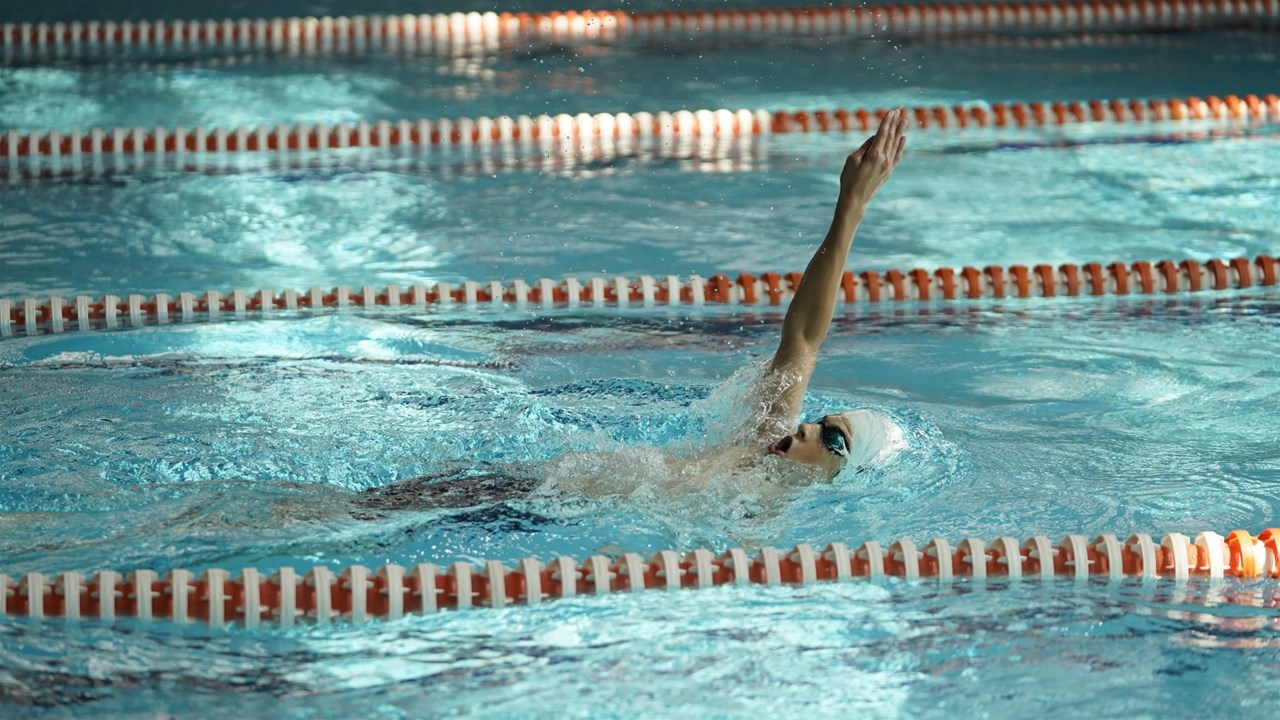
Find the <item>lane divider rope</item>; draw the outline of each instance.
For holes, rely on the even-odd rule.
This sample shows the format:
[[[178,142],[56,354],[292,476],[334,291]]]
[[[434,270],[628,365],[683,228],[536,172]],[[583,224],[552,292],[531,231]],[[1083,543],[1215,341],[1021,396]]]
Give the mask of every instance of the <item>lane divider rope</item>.
[[[888,110],[880,107],[815,111],[707,110],[648,113],[510,116],[344,124],[309,124],[224,128],[117,128],[113,129],[8,131],[0,135],[0,157],[7,158],[11,173],[18,176],[20,161],[43,161],[82,172],[89,165],[131,165],[137,170],[149,164],[163,166],[162,155],[178,163],[210,154],[274,152],[280,154],[360,148],[419,148],[495,150],[505,152],[559,149],[570,152],[596,151],[608,155],[673,144],[722,143],[782,134],[871,131]],[[1184,98],[1032,102],[975,103],[911,107],[909,111],[919,130],[955,130],[1056,129],[1088,125],[1096,126],[1242,122],[1280,123],[1280,94]]]
[[[0,27],[0,47],[6,57],[40,55],[75,56],[117,48],[188,51],[201,48],[235,51],[264,50],[310,54],[393,50],[443,54],[462,54],[583,44],[603,45],[624,41],[682,41],[759,36],[784,37],[878,36],[949,37],[988,33],[1058,33],[1096,31],[1163,31],[1273,25],[1280,19],[1280,0],[1064,0],[1056,2],[1011,3],[1001,2],[893,4],[870,7],[809,7],[641,12],[613,11],[576,11],[533,13],[490,12],[186,21],[7,23]]]
[[[409,286],[312,288],[304,293],[289,288],[277,294],[270,290],[218,292],[113,296],[10,300],[0,299],[0,338],[81,331],[229,320],[254,319],[378,308],[425,311],[429,308],[583,307],[624,309],[663,306],[782,306],[790,302],[803,274],[767,272],[757,276],[745,272],[733,279],[726,274],[628,278],[624,277],[542,279],[530,285],[524,280],[423,284]],[[1048,264],[902,270],[843,272],[838,300],[847,306],[865,303],[1095,296],[1162,295],[1276,286],[1278,257],[1262,255],[1251,260],[1247,258],[1122,263]]]
[[[1268,528],[1256,537],[1241,529],[1222,536],[1210,530],[1193,535],[1171,532],[1157,541],[1143,532],[1128,537],[1067,535],[1056,541],[1036,535],[1021,542],[1006,535],[989,542],[969,537],[954,543],[936,537],[921,545],[905,538],[886,545],[871,540],[853,548],[834,542],[819,550],[802,543],[788,552],[765,546],[751,555],[739,547],[717,555],[705,549],[655,552],[647,559],[629,552],[612,559],[599,554],[580,561],[562,555],[545,564],[528,557],[509,567],[494,559],[478,565],[459,561],[444,568],[427,562],[406,568],[392,563],[374,570],[356,564],[337,572],[322,566],[301,572],[286,566],[268,576],[248,567],[235,575],[217,568],[196,573],[178,568],[162,574],[144,568],[124,574],[106,569],[92,574],[30,572],[14,578],[0,573],[0,614],[35,618],[98,619],[133,618],[255,627],[268,623],[286,627],[301,623],[360,622],[447,610],[539,604],[552,599],[647,590],[671,590],[729,585],[800,585],[857,578],[955,581],[997,578],[1009,581],[1100,578],[1186,581],[1192,578],[1280,579],[1280,528]]]
[[[749,137],[729,142],[718,138],[713,142],[652,143],[646,147],[584,144],[576,147],[561,146],[556,152],[470,153],[460,156],[402,155],[361,150],[354,155],[293,152],[255,155],[223,153],[208,155],[202,153],[188,154],[184,163],[156,161],[157,171],[222,175],[249,172],[303,172],[321,174],[338,169],[355,172],[378,170],[403,173],[424,172],[442,180],[511,171],[570,175],[596,172],[622,157],[640,164],[661,160],[678,160],[679,172],[712,173],[736,173],[769,170],[779,159],[772,157],[766,144]],[[1056,136],[1033,138],[1010,136],[968,137],[957,146],[973,153],[997,150],[1067,149],[1100,144],[1161,144],[1232,140],[1254,143],[1280,141],[1280,133],[1258,133],[1254,127],[1225,126],[1181,129],[1176,128],[1085,137]],[[17,167],[0,164],[0,183],[85,182],[144,171],[143,163],[130,156],[113,156],[111,162],[69,165],[59,161],[20,162]]]

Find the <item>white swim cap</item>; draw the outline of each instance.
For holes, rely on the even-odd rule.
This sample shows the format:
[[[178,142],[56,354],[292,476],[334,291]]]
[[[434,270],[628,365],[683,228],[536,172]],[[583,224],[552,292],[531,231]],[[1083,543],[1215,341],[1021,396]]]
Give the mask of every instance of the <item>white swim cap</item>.
[[[846,467],[856,468],[870,466],[886,462],[907,446],[903,431],[892,419],[880,413],[864,409],[846,411],[841,414],[849,423],[852,429],[852,443],[850,447]]]

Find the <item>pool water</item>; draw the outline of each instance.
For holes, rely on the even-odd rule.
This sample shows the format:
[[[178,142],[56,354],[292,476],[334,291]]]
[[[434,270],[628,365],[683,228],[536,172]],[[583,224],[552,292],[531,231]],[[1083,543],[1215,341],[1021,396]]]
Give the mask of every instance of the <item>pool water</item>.
[[[885,305],[839,309],[805,405],[806,416],[857,406],[885,411],[905,429],[911,449],[869,473],[771,494],[723,483],[697,493],[671,491],[664,463],[725,433],[748,371],[773,353],[783,318],[772,308],[388,312],[8,339],[0,344],[0,550],[4,572],[378,565],[686,549],[878,540],[1251,529],[1276,524],[1280,293],[1256,289],[1215,295]],[[1221,717],[1275,712],[1276,593],[1268,581],[1182,583],[864,583],[612,596],[352,626],[218,630],[162,624],[0,621],[0,701],[11,716],[602,717],[801,715],[816,717],[1097,716]],[[800,270],[826,228],[840,164],[860,135],[777,136],[726,158],[632,156],[579,164],[486,167],[439,158],[336,154],[319,164],[282,167],[255,161],[218,173],[158,171],[0,183],[0,298],[482,280]],[[0,129],[183,126],[741,107],[774,109],[1271,92],[1279,69],[1272,34],[1230,31],[1138,36],[1054,47],[864,39],[638,44],[457,60],[422,56],[183,58],[0,65]],[[851,268],[1257,256],[1277,251],[1276,132],[1243,126],[1214,141],[1146,128],[1007,134],[920,132],[858,232]],[[367,492],[425,474],[458,479],[490,471],[538,481],[541,492],[472,505],[352,512]],[[0,21],[160,17],[176,8],[119,2],[90,8],[0,8]],[[595,498],[555,489],[587,473],[608,478]],[[193,5],[194,16],[242,16],[249,8]],[[342,3],[316,3],[306,12],[351,13]],[[406,11],[388,1],[362,11]]]

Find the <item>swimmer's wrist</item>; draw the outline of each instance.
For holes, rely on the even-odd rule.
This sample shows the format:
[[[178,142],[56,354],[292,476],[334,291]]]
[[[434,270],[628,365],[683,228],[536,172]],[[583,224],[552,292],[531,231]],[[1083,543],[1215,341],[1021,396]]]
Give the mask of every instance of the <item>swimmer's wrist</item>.
[[[837,215],[847,220],[859,221],[865,214],[867,204],[865,200],[862,200],[851,195],[842,194],[838,198],[836,209]]]

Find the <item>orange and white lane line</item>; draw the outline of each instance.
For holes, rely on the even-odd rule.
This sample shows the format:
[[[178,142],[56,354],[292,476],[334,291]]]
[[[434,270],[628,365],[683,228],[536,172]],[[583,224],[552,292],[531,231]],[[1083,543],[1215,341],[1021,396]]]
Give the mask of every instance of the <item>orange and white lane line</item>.
[[[848,7],[805,7],[642,12],[614,11],[575,11],[536,13],[460,13],[185,21],[7,23],[0,27],[0,54],[6,57],[39,56],[72,57],[113,49],[254,51],[259,50],[305,54],[395,50],[447,55],[584,44],[599,45],[628,40],[689,42],[715,38],[871,36],[949,37],[989,33],[1047,33],[1186,30],[1231,27],[1273,27],[1280,18],[1280,0],[1061,0],[1054,2],[917,3]]]
[[[802,274],[767,272],[760,275],[667,276],[569,278],[562,280],[468,282],[427,285],[321,289],[273,291],[269,290],[142,295],[61,298],[0,299],[0,338],[93,330],[351,312],[505,309],[510,308],[591,308],[621,311],[662,306],[713,307],[777,307],[790,303]],[[903,301],[938,302],[1092,296],[1154,296],[1277,286],[1277,257],[1264,255],[1249,258],[1122,263],[1049,264],[901,270],[844,272],[839,299],[846,307]]]
[[[872,541],[853,547],[834,542],[819,550],[801,543],[788,551],[765,546],[751,553],[737,547],[718,554],[707,550],[661,551],[645,558],[635,553],[585,558],[558,557],[545,564],[528,557],[510,567],[498,561],[458,562],[443,568],[428,562],[407,567],[391,564],[373,570],[356,564],[337,572],[323,566],[300,571],[287,566],[268,576],[248,567],[234,575],[222,569],[117,572],[0,575],[0,615],[71,620],[133,618],[181,623],[204,622],[216,627],[345,622],[355,623],[449,610],[539,604],[552,599],[648,590],[671,590],[732,585],[802,585],[859,578],[951,581],[995,579],[1009,582],[1062,578],[1078,580],[1135,578],[1181,582],[1194,578],[1280,579],[1280,529],[1268,528],[1256,537],[1241,529],[1224,537],[1215,532],[1170,533],[1157,540],[1142,532],[1128,537],[1067,535],[1055,541],[1040,535],[1021,541],[1006,535],[989,542],[969,537],[955,543],[936,537],[920,545],[906,538],[885,544]],[[1263,599],[1260,590],[1220,596],[1226,601],[1280,605],[1280,595],[1273,590]]]
[[[588,177],[617,171],[616,162],[623,159],[640,163],[676,160],[679,172],[730,173],[769,171],[778,165],[769,145],[756,136],[681,139],[677,142],[617,143],[605,141],[547,147],[537,152],[506,147],[490,152],[452,151],[428,152],[364,149],[343,153],[296,151],[269,153],[186,153],[182,160],[164,155],[112,155],[79,163],[63,158],[10,159],[10,164],[0,163],[0,184],[7,185],[30,182],[91,182],[99,178],[148,172],[230,175],[239,173],[301,171],[321,174],[332,170],[422,172],[442,180],[512,172]],[[1280,142],[1280,134],[1263,131],[1259,123],[1230,121],[1206,127],[1204,121],[1088,133],[1041,133],[989,131],[985,133],[934,135],[933,139],[970,151],[1072,148],[1098,144],[1160,144],[1234,140],[1253,142]],[[925,142],[914,145],[916,153],[939,147]]]
[[[11,178],[40,173],[42,167],[56,173],[106,172],[108,168],[215,167],[247,153],[267,157],[296,158],[300,154],[359,149],[393,152],[430,150],[445,158],[479,152],[506,158],[547,152],[587,159],[651,152],[696,155],[700,151],[764,141],[771,136],[788,134],[870,132],[889,109],[885,108],[856,108],[811,111],[721,110],[488,117],[345,124],[309,124],[224,128],[116,128],[112,129],[11,131],[0,134],[0,158],[6,160]],[[985,132],[986,136],[1033,130],[1060,133],[1078,127],[1100,132],[1135,129],[1147,132],[1280,123],[1280,96],[1252,94],[1182,98],[980,103],[908,107],[916,129],[934,132]]]

